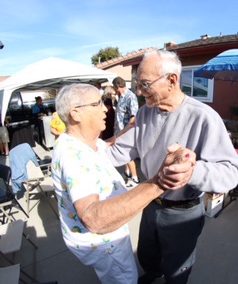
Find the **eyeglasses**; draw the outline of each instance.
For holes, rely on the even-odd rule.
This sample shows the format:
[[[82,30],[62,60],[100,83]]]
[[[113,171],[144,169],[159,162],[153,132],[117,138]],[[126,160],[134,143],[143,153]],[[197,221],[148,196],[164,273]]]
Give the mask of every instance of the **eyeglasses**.
[[[87,104],[75,106],[74,108],[77,108],[89,106],[95,107],[99,106],[103,106],[104,104],[102,100],[101,99],[97,102],[95,102]]]
[[[170,75],[170,73],[165,73],[167,74],[162,75],[153,81],[151,82],[146,81],[142,81],[137,83],[137,87],[138,89],[142,89],[146,91],[148,91],[154,83],[165,77],[168,77],[166,76]]]

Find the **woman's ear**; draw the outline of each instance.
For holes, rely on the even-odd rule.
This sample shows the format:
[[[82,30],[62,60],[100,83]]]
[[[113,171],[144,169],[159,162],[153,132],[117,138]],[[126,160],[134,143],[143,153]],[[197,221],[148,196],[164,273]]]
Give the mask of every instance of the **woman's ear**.
[[[80,122],[81,120],[81,115],[80,110],[79,110],[75,108],[76,109],[72,109],[69,114],[71,119],[76,122]]]

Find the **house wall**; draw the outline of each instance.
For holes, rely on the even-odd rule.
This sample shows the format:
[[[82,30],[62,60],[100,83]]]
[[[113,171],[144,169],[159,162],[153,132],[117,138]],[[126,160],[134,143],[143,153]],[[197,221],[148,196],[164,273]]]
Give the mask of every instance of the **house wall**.
[[[209,105],[218,112],[223,119],[236,120],[238,120],[238,82],[224,81],[220,80],[216,80],[214,86],[214,90],[213,103],[206,103]]]
[[[110,67],[106,69],[103,70],[107,70],[114,73],[118,76],[122,77],[125,81],[130,82],[131,82],[131,80],[132,66],[125,66],[121,65],[118,65]]]
[[[213,97],[213,103],[206,103],[219,113],[219,114],[223,119],[234,120],[238,120],[238,82],[225,81],[219,80],[215,80],[214,84]],[[196,56],[198,57],[184,58],[183,57],[182,62],[183,66],[200,65],[204,64],[206,62],[211,58],[209,56],[209,58],[202,56]],[[235,114],[234,108],[237,108],[237,114]]]

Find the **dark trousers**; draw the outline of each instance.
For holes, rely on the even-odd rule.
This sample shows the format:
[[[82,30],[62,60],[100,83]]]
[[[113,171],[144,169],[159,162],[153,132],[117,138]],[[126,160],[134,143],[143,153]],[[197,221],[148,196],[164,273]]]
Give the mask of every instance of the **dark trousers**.
[[[137,252],[139,261],[144,271],[158,276],[164,273],[167,284],[183,284],[187,283],[188,278],[195,260],[195,253],[197,240],[201,232],[204,225],[204,214],[205,212],[203,200],[200,204],[188,209],[180,208],[164,208],[160,205],[154,202],[150,203],[144,210],[142,216],[140,227],[138,246]]]

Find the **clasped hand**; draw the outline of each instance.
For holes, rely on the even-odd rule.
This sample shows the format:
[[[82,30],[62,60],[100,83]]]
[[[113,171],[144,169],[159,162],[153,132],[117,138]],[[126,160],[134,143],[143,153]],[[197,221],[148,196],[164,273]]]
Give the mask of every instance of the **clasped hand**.
[[[196,154],[192,151],[177,144],[175,144],[168,147],[168,152],[166,157],[158,173],[158,182],[161,187],[166,190],[169,189],[175,190],[180,188],[186,185],[189,181],[192,175],[196,162]]]

